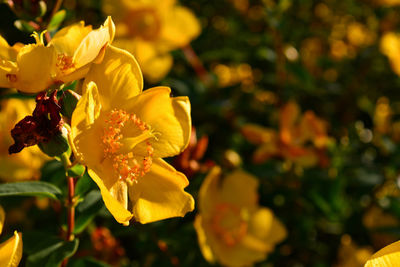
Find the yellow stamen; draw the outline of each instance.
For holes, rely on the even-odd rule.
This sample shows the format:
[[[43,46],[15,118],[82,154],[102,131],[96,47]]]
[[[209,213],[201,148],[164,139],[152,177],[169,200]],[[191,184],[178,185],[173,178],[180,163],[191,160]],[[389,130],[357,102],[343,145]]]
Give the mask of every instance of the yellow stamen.
[[[58,54],[57,57],[57,61],[56,65],[59,69],[61,72],[65,72],[70,69],[73,68],[74,68],[75,64],[73,61],[72,57],[68,56],[65,54]]]
[[[130,114],[122,110],[113,109],[106,120],[106,125],[102,139],[104,146],[104,155],[113,160],[113,167],[117,172],[121,180],[124,180],[130,183],[137,182],[137,178],[144,176],[149,171],[152,164],[153,148],[148,139],[154,137],[147,125],[143,122],[134,114]],[[131,152],[135,146],[145,141],[147,154],[142,160],[141,164],[134,158],[134,154]],[[124,138],[122,134],[122,128],[126,126],[129,122],[142,132],[138,136],[132,137]]]

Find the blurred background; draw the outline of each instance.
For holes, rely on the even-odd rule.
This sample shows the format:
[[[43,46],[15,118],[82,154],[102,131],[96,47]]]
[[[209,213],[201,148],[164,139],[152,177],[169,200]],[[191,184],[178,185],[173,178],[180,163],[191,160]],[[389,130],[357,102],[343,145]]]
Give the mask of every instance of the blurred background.
[[[53,30],[82,20],[96,28],[103,23],[107,15],[112,15],[117,27],[114,45],[128,49],[137,57],[145,75],[145,88],[162,85],[171,87],[174,96],[189,96],[192,107],[193,130],[191,144],[182,155],[168,160],[178,170],[187,174],[190,184],[186,190],[197,200],[201,185],[212,166],[218,165],[228,172],[240,168],[258,179],[259,205],[270,208],[287,230],[287,237],[276,245],[265,260],[258,262],[254,266],[291,266],[295,267],[360,266],[377,250],[399,239],[400,202],[399,197],[400,175],[400,34],[400,1],[392,0],[263,0],[181,0],[175,4],[190,10],[190,21],[182,31],[182,41],[156,41],[148,27],[140,42],[128,40],[137,38],[119,9],[113,9],[118,1],[88,1],[64,0],[61,4],[62,13]],[[197,208],[183,218],[175,218],[145,225],[136,223],[129,227],[120,226],[105,209],[96,185],[88,179],[81,193],[87,194],[85,199],[77,208],[77,225],[81,228],[79,249],[67,266],[212,266],[202,256],[193,222],[198,212]],[[42,232],[60,233],[60,224],[65,223],[65,207],[45,198],[0,198],[8,218],[0,240],[7,239],[16,228],[24,233],[24,257],[20,266],[25,266],[28,255],[47,247],[39,241]],[[35,42],[30,35],[34,29],[41,32],[57,1],[9,0],[0,5],[0,33],[10,44]],[[33,171],[21,178],[10,176],[11,165],[1,155],[0,176],[4,182],[19,179],[39,179],[53,183],[66,191],[65,176],[62,164],[55,160],[42,159],[35,165],[19,162],[19,167]],[[8,131],[1,127],[0,142],[7,139]],[[0,94],[2,100],[9,99],[9,91],[3,90]],[[8,146],[1,144],[2,154]],[[3,104],[1,112],[8,110]]]

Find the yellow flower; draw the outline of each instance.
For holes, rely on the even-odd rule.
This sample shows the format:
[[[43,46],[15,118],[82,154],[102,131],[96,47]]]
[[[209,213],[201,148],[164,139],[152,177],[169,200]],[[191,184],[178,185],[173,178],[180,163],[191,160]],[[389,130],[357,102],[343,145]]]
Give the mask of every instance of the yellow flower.
[[[36,93],[44,90],[53,84],[64,83],[82,78],[88,71],[90,67],[90,63],[101,61],[106,45],[112,41],[114,37],[115,27],[110,17],[105,22],[103,26],[96,30],[92,30],[91,26],[84,26],[83,22],[72,25],[62,29],[54,35],[53,39],[45,46],[43,39],[43,33],[40,35],[34,32],[33,36],[37,42],[33,44],[23,45],[19,44],[12,47],[0,36],[0,87],[13,88],[26,93]]]
[[[14,267],[18,266],[22,256],[22,238],[21,233],[19,233],[15,231],[13,236],[4,242],[0,244],[0,266],[9,267]],[[4,210],[0,205],[0,234],[2,231],[3,227],[5,218],[5,214]]]
[[[162,158],[176,155],[183,151],[189,141],[191,128],[190,103],[187,97],[180,97],[170,98],[170,89],[166,87],[160,87],[152,88],[142,92],[143,82],[141,72],[135,59],[126,51],[110,46],[106,50],[103,62],[98,65],[93,65],[83,84],[83,94],[72,116],[70,139],[77,159],[88,167],[89,174],[99,187],[106,206],[118,222],[127,225],[132,217],[142,223],[146,223],[178,216],[183,216],[194,208],[193,197],[182,189],[188,185],[188,181],[184,175],[165,162]]]
[[[137,59],[146,78],[152,82],[156,82],[162,79],[169,71],[172,66],[172,56],[168,53],[172,50],[186,46],[192,40],[199,35],[201,30],[199,22],[191,11],[184,7],[177,5],[175,0],[138,0],[134,1],[124,0],[107,0],[104,4],[104,9],[105,13],[112,15],[116,22],[116,39],[114,45],[127,50],[133,54]]]
[[[323,151],[331,140],[327,135],[327,126],[326,122],[317,117],[313,111],[307,111],[301,116],[299,106],[294,102],[288,102],[279,112],[280,132],[271,129],[252,124],[243,125],[242,134],[251,142],[260,146],[253,155],[253,160],[258,163],[262,163],[270,158],[275,156],[284,158],[305,167],[312,166],[319,162],[322,165],[326,165],[328,160]]]
[[[383,248],[377,252],[373,255],[371,257],[366,263],[363,267],[392,267],[397,266],[400,262],[400,241],[397,241]]]
[[[391,32],[386,32],[382,37],[380,43],[380,51],[389,58],[389,61],[391,65],[393,71],[398,75],[400,75],[400,37],[398,34]]]
[[[238,169],[221,180],[221,171],[219,167],[215,167],[206,178],[201,187],[199,194],[199,210],[200,214],[196,216],[195,225],[201,250],[206,260],[212,263],[217,262],[225,266],[247,266],[266,258],[267,254],[273,251],[276,244],[285,239],[287,233],[285,228],[282,224],[274,215],[270,209],[259,206],[257,202],[258,198],[257,190],[258,182],[256,178]]]
[[[0,101],[1,108],[0,113],[0,180],[7,181],[7,182],[14,181],[37,179],[40,177],[40,168],[47,158],[40,150],[37,146],[28,147],[19,153],[9,155],[8,150],[9,146],[15,143],[11,136],[10,132],[17,122],[24,118],[25,116],[30,115],[35,107],[35,101],[32,99],[27,100],[17,99],[10,99]]]

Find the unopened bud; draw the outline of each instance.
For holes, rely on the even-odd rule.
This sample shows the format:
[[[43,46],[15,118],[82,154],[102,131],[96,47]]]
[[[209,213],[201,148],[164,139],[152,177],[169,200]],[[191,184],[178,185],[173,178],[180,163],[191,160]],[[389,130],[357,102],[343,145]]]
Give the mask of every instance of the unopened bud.
[[[47,142],[42,142],[38,144],[39,148],[46,154],[51,157],[59,156],[65,152],[69,150],[68,135],[68,130],[64,127],[62,127],[61,132],[52,136],[50,140]]]
[[[73,111],[74,111],[79,100],[81,96],[75,92],[71,90],[66,90],[63,94],[59,101],[59,103],[61,107],[61,114],[70,119],[71,119]]]

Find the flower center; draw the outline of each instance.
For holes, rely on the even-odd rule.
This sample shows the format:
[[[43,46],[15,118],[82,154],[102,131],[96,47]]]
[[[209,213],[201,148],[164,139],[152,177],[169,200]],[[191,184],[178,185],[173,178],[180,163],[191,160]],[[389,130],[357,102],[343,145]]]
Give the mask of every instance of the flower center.
[[[65,54],[58,54],[57,56],[57,60],[56,65],[59,69],[60,71],[64,73],[65,72],[69,69],[73,68],[75,64],[73,62],[72,57],[68,56]]]
[[[247,233],[248,225],[239,207],[228,203],[221,203],[216,206],[215,212],[211,222],[213,231],[227,246],[234,246],[240,242]]]
[[[137,182],[138,178],[143,176],[149,171],[152,164],[153,148],[151,144],[147,139],[154,137],[149,127],[134,114],[131,114],[119,109],[113,109],[108,115],[105,121],[106,125],[104,129],[102,140],[104,147],[104,156],[112,160],[114,170],[118,173],[120,179],[129,182]],[[141,162],[135,157],[132,151],[134,147],[143,142],[145,142],[146,154]],[[138,133],[137,136],[133,137],[124,138],[122,131],[125,126],[133,126]]]
[[[128,27],[130,35],[136,37],[134,36],[139,36],[144,39],[149,41],[153,40],[157,38],[161,29],[161,24],[160,19],[155,9],[147,8],[143,8],[145,9],[135,10],[130,12],[126,18],[126,23]]]

